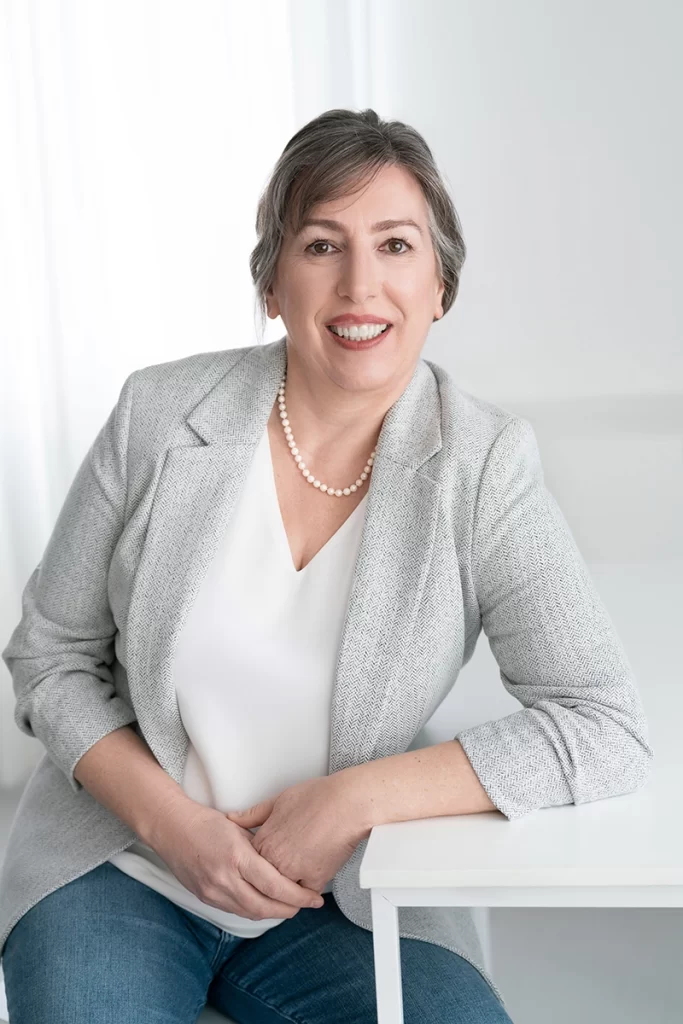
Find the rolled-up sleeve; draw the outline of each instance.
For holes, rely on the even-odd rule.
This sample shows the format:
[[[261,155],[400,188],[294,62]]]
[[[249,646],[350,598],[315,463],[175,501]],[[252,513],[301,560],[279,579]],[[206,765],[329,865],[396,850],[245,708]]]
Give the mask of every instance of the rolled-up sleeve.
[[[83,788],[72,774],[77,763],[90,747],[111,731],[137,721],[133,708],[116,694],[112,672],[116,627],[108,601],[107,582],[111,556],[123,529],[127,487],[127,445],[135,372],[125,380],[118,400],[82,462],[68,492],[42,558],[29,579],[22,594],[22,616],[1,656],[12,675],[16,704],[13,718],[21,731],[40,740],[52,761],[63,771],[74,792]]]
[[[519,416],[511,418],[497,435],[485,462],[476,503],[471,560],[473,585],[478,599],[482,624],[506,689],[524,708],[500,719],[462,730],[457,737],[482,785],[497,808],[511,821],[544,806],[583,803],[636,791],[646,781],[653,757],[644,711],[631,666],[557,502],[546,488],[537,440],[530,424]]]

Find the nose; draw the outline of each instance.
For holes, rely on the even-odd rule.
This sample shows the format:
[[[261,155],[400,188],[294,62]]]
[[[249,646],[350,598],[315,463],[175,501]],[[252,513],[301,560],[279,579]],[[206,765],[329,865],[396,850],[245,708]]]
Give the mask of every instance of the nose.
[[[353,303],[362,304],[379,293],[380,282],[380,268],[372,250],[365,247],[356,248],[349,246],[340,264],[339,277],[337,288],[338,296],[350,299]]]

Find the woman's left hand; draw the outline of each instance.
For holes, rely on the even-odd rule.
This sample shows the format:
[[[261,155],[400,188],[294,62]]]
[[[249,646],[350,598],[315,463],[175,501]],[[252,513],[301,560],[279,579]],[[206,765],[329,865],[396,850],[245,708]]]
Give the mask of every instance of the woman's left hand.
[[[275,797],[263,801],[243,812],[228,812],[225,817],[246,829],[261,826],[251,842],[254,848],[288,878],[319,892],[349,858],[362,839],[371,832],[360,820],[360,807],[354,796],[354,790],[343,777],[343,771],[327,776],[317,777],[288,787]]]

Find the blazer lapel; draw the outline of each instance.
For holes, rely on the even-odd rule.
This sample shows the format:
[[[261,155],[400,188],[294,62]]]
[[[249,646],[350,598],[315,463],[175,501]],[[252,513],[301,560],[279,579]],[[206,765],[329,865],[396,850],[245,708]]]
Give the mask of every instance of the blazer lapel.
[[[364,525],[339,649],[331,713],[329,773],[405,749],[413,737],[404,737],[403,727],[416,716],[404,716],[392,698],[407,696],[397,692],[430,563],[437,522],[439,484],[422,465],[441,448],[440,406],[435,378],[427,365],[419,360],[411,381],[384,419],[371,476]],[[410,710],[424,701],[424,696],[407,695]]]
[[[235,508],[259,439],[266,428],[286,362],[286,336],[275,343],[250,348],[193,409],[186,421],[193,432],[191,444],[167,450],[151,508],[146,536],[130,600],[126,646],[128,685],[142,734],[162,767],[181,785],[189,741],[180,716],[171,670],[178,635]],[[438,484],[421,467],[441,446],[437,384],[429,367],[420,359],[406,389],[384,418],[369,486],[363,532],[339,649],[331,711],[329,773],[371,759],[386,740],[381,729],[417,612],[430,559],[436,525]]]

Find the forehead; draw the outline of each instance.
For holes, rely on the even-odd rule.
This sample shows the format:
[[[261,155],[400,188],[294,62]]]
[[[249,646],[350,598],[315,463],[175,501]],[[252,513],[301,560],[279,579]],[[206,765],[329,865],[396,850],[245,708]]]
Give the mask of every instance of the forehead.
[[[335,199],[314,204],[307,212],[302,222],[301,231],[313,226],[343,231],[361,222],[369,231],[378,232],[401,226],[424,234],[427,226],[428,210],[426,199],[419,183],[412,173],[405,168],[397,166],[384,166],[368,180],[350,185],[347,193]]]

